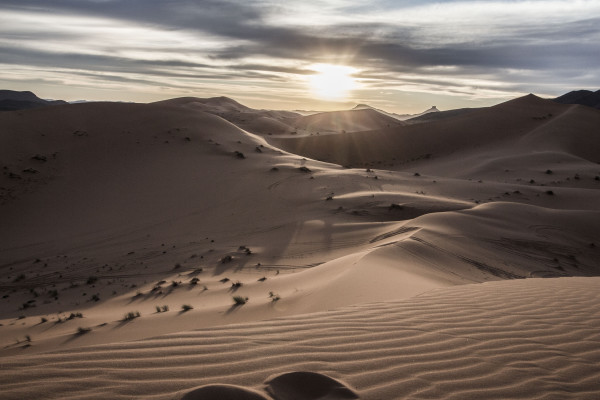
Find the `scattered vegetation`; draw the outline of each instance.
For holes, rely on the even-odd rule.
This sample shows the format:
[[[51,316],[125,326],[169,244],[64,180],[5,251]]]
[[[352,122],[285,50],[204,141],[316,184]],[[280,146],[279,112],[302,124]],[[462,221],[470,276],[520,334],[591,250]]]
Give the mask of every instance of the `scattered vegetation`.
[[[233,259],[234,258],[230,255],[226,255],[228,256],[224,256],[221,260],[221,263],[224,264],[231,262]]]
[[[236,158],[240,159],[244,159],[246,158],[244,154],[242,152],[236,151],[235,150],[234,154]]]
[[[141,316],[140,312],[138,311],[131,311],[127,313],[126,313],[123,318],[123,321],[130,321],[135,319]]]
[[[169,307],[168,305],[158,306],[159,305],[155,306],[157,314],[158,313],[160,313],[169,311]]]
[[[242,286],[244,285],[240,282],[238,281],[231,283],[231,288],[233,289],[237,289],[241,287]]]
[[[299,166],[298,170],[305,173],[309,173],[312,172],[308,167],[304,166],[300,167]]]
[[[274,302],[275,302],[281,299],[281,298],[277,293],[276,295],[273,291],[269,292],[269,297],[273,303]]]
[[[191,285],[197,285],[199,281],[199,278],[195,277],[191,279],[190,284]]]
[[[76,334],[77,335],[82,335],[90,332],[91,330],[91,328],[87,327],[78,327]]]
[[[39,154],[37,154],[33,156],[32,155],[31,159],[39,161],[45,162],[47,161],[47,157]]]
[[[192,306],[188,304],[185,304],[181,306],[181,308],[182,312],[186,312],[193,309],[193,306]]]
[[[553,174],[553,171],[549,169],[548,168],[545,172],[545,173],[551,175],[549,174]]]
[[[46,323],[48,321],[45,317],[41,317],[40,325],[41,324]]]
[[[239,246],[238,250],[243,251],[247,254],[245,255],[251,255],[252,253],[251,249],[246,246],[242,246],[244,245],[240,246]]]
[[[233,297],[234,305],[236,306],[240,306],[246,304],[249,299],[247,298],[249,297],[235,296]]]
[[[75,313],[70,313],[69,317],[66,318],[66,320],[72,320],[76,318],[83,318],[83,314],[79,312]]]
[[[262,277],[258,279],[259,282],[263,282],[267,280],[267,278],[266,277]]]

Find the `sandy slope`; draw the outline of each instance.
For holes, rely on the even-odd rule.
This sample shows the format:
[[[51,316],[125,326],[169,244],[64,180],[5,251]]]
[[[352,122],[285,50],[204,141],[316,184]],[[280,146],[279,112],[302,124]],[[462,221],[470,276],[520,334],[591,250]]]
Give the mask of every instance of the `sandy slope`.
[[[392,129],[269,141],[301,155],[288,154],[236,125],[233,115],[253,115],[245,123],[295,118],[287,113],[252,110],[228,98],[186,98],[152,104],[90,103],[0,114],[0,295],[0,355],[3,395],[13,399],[49,393],[56,398],[97,398],[104,392],[115,398],[180,398],[193,387],[208,384],[236,385],[204,388],[186,398],[222,398],[243,391],[242,398],[283,398],[311,386],[316,392],[298,398],[317,398],[330,390],[340,398],[482,398],[594,398],[599,390],[597,370],[590,367],[598,350],[597,338],[585,327],[597,325],[597,280],[600,258],[600,169],[597,162],[599,112],[579,106],[565,106],[530,96],[445,120]],[[316,372],[275,377],[265,390],[261,384],[270,376],[292,371]],[[353,169],[302,157],[306,156],[369,168]],[[233,306],[233,296],[249,299],[245,305]],[[123,320],[128,312],[140,312],[140,317]],[[514,278],[561,277],[545,281]]]
[[[365,304],[325,312],[275,320],[185,332],[132,342],[123,342],[30,356],[25,353],[1,359],[0,380],[5,400],[42,397],[50,399],[127,398],[177,399],[191,392],[185,399],[248,399],[263,398],[286,399],[348,398],[379,399],[385,398],[438,399],[593,399],[600,396],[600,355],[598,278],[558,278],[494,282],[435,290],[407,300]],[[84,338],[74,336],[71,340],[78,341]],[[233,391],[236,397],[225,397]]]
[[[355,132],[345,136],[315,136],[299,138],[281,137],[271,138],[270,142],[283,149],[312,158],[354,167],[373,167],[391,169],[404,169],[408,167],[431,164],[431,159],[440,162],[446,159],[462,164],[465,157],[480,157],[493,158],[486,153],[500,150],[504,155],[525,154],[543,151],[566,151],[573,156],[582,158],[593,163],[597,163],[598,134],[597,127],[600,123],[600,112],[584,106],[562,105],[549,100],[543,100],[531,94],[499,105],[448,118],[441,121],[363,132]],[[453,169],[446,169],[444,175],[452,174]]]

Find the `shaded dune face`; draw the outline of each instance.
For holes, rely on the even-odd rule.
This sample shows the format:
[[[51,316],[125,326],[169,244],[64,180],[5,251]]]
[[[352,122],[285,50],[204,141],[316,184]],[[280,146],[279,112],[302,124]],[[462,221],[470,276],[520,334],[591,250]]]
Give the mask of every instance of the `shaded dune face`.
[[[456,160],[474,154],[481,155],[503,149],[508,154],[529,153],[539,151],[551,151],[564,152],[595,163],[599,161],[590,149],[598,148],[599,142],[597,127],[600,123],[600,111],[585,107],[559,104],[530,95],[509,102],[436,121],[414,125],[372,129],[368,132],[349,132],[346,136],[330,135],[303,137],[284,137],[270,138],[271,143],[293,153],[316,159],[352,167],[381,167],[395,169],[403,169],[412,164],[451,157]]]

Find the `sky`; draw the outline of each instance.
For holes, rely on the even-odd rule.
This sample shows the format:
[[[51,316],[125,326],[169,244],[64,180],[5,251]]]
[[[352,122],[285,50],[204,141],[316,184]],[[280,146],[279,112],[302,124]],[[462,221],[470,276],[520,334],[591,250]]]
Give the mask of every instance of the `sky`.
[[[600,0],[462,0],[458,1],[326,0],[279,1],[271,0],[0,0],[0,89],[29,90],[44,98],[148,102],[183,96],[209,97],[229,96],[253,108],[321,110],[343,109],[362,103],[396,113],[418,113],[434,105],[441,109],[488,106],[532,92],[542,97],[554,97],[576,89],[598,90],[600,83]]]

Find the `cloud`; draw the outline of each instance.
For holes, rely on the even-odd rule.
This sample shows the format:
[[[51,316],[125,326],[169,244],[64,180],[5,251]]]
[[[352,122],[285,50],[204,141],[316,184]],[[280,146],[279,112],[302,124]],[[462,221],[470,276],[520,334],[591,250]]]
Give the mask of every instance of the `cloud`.
[[[273,85],[290,86],[297,93],[299,82],[310,73],[310,65],[317,63],[336,63],[350,65],[361,70],[356,76],[363,80],[363,92],[387,86],[417,90],[439,90],[444,87],[455,96],[487,97],[494,92],[500,96],[535,89],[554,94],[600,81],[598,43],[600,39],[600,3],[588,0],[468,1],[398,1],[380,0],[372,2],[333,0],[306,1],[287,4],[272,0],[248,2],[219,0],[52,0],[5,0],[0,7],[0,64],[42,73],[52,68],[75,71],[81,79],[101,79],[102,74],[113,83],[146,82],[184,87],[195,77],[205,83],[212,79],[217,85],[237,85],[242,88],[247,82],[273,90]]]

